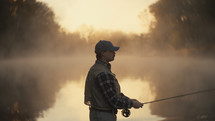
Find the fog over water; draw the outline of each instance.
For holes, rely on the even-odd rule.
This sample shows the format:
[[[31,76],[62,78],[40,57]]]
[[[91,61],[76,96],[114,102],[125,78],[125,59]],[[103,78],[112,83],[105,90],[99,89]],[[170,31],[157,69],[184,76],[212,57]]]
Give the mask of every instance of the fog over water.
[[[144,78],[150,82],[150,88],[155,95],[155,99],[159,99],[178,95],[183,94],[190,92],[196,91],[213,88],[215,87],[215,80],[214,82],[215,74],[215,63],[214,59],[186,58],[171,57],[153,58],[149,57],[141,58],[134,58],[130,57],[132,58],[126,59],[128,68],[124,68],[123,70],[127,70],[123,74],[132,76],[137,77]],[[215,92],[210,92],[212,93],[208,93],[190,96],[185,97],[157,103],[150,104],[152,114],[161,116],[167,118],[168,121],[171,120],[214,120],[214,113],[215,109],[214,106],[215,98],[214,100]]]
[[[71,79],[78,80],[82,74],[83,76],[87,66],[84,67],[85,63],[80,59],[66,58],[67,59],[47,58],[29,58],[25,59],[21,59],[13,60],[1,61],[0,75],[1,95],[1,119],[6,121],[17,120],[23,121],[26,120],[36,120],[37,117],[41,116],[44,111],[52,107],[55,102],[56,98],[56,93],[63,87],[67,80]]]
[[[0,75],[1,91],[0,90],[1,101],[0,105],[1,109],[1,119],[6,121],[13,120],[34,120],[43,115],[44,112],[53,107],[56,100],[56,95],[59,91],[70,80],[80,80],[87,75],[86,74],[89,68],[94,62],[95,57],[91,56],[79,57],[46,58],[29,58],[13,60],[1,61]],[[183,94],[189,92],[205,89],[214,88],[215,84],[214,80],[215,76],[215,63],[214,59],[185,58],[169,57],[146,57],[128,56],[118,55],[112,63],[112,71],[116,74],[119,81],[128,78],[135,80],[136,79],[140,79],[143,81],[147,81],[150,85],[150,89],[155,96],[156,99]],[[200,94],[152,104],[150,106],[151,113],[154,115],[158,115],[167,119],[167,121],[189,120],[214,120],[214,112],[215,92]],[[145,101],[150,101],[148,97],[140,97]]]

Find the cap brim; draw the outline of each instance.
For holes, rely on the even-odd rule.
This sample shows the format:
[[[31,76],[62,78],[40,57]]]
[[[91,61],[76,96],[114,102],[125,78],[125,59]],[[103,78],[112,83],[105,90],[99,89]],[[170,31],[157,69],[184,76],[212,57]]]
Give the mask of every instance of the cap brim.
[[[114,48],[113,46],[113,51],[118,51],[120,47],[115,46]]]

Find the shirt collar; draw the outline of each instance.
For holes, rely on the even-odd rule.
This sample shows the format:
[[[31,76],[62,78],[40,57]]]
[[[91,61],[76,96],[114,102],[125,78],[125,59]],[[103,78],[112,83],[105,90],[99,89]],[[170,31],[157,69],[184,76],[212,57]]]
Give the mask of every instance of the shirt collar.
[[[105,66],[110,70],[111,70],[111,64],[109,63],[105,63],[99,60],[96,60],[97,65],[98,64],[101,64]]]

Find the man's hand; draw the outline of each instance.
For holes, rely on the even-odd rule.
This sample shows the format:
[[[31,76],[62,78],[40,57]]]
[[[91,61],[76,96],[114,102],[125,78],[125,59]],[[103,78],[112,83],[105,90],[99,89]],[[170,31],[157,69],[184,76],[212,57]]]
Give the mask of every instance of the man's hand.
[[[132,101],[132,105],[133,103],[132,108],[133,106],[136,110],[137,109],[141,107],[142,109],[143,104],[139,102],[139,101],[135,99],[131,99]]]

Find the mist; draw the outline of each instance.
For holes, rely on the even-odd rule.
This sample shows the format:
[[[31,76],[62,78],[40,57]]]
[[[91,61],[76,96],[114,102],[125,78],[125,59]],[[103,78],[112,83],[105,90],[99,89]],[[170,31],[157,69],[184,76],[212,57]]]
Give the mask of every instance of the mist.
[[[129,56],[125,57],[119,57],[114,64],[116,74],[120,80],[127,77],[134,78],[134,80],[140,78],[150,83],[150,88],[152,92],[155,96],[155,100],[188,93],[201,90],[210,89],[215,87],[214,77],[215,78],[214,71],[215,61],[212,59],[189,58],[167,57],[163,58],[159,57],[134,57]],[[192,120],[199,121],[210,120],[210,121],[214,120],[214,112],[215,92],[207,93],[189,96],[150,104],[150,107],[153,115],[158,115],[167,119],[164,121],[169,121]],[[144,100],[143,96],[141,102],[153,101],[151,100]]]
[[[111,40],[115,45],[120,46],[120,50],[116,54],[115,61],[111,63],[113,71],[120,82],[126,78],[140,79],[149,82],[151,90],[157,99],[173,96],[186,93],[215,87],[215,66],[214,53],[215,49],[214,36],[214,2],[210,0],[202,0],[198,1],[192,0],[160,0],[149,7],[151,12],[154,16],[156,20],[151,23],[151,27],[148,33],[137,34],[133,33],[126,33],[122,31],[100,30],[96,30],[92,27],[84,26],[85,33],[78,32],[68,33],[55,22],[56,16],[46,4],[32,0],[2,0],[0,6],[0,72],[0,95],[1,99],[0,104],[1,120],[8,121],[14,120],[19,121],[35,121],[44,115],[44,112],[52,108],[56,101],[56,95],[68,82],[81,80],[81,78],[86,76],[88,70],[95,60],[94,47],[99,40]],[[152,104],[150,106],[152,114],[164,117],[166,121],[192,120],[199,121],[213,121],[215,118],[213,114],[215,111],[215,93],[211,92]],[[140,18],[144,18],[144,14],[140,14]],[[150,100],[142,100],[144,102]]]
[[[58,58],[60,59],[54,58],[32,58],[28,59],[20,59],[9,61],[0,61],[0,83],[1,87],[0,90],[1,102],[0,104],[1,120],[8,121],[16,120],[21,121],[29,120],[36,121],[36,118],[43,116],[43,112],[47,110],[53,106],[55,102],[57,93],[68,81],[73,80],[80,80],[81,76],[85,76],[87,68],[90,63],[84,62],[82,58],[77,59],[75,58]]]

